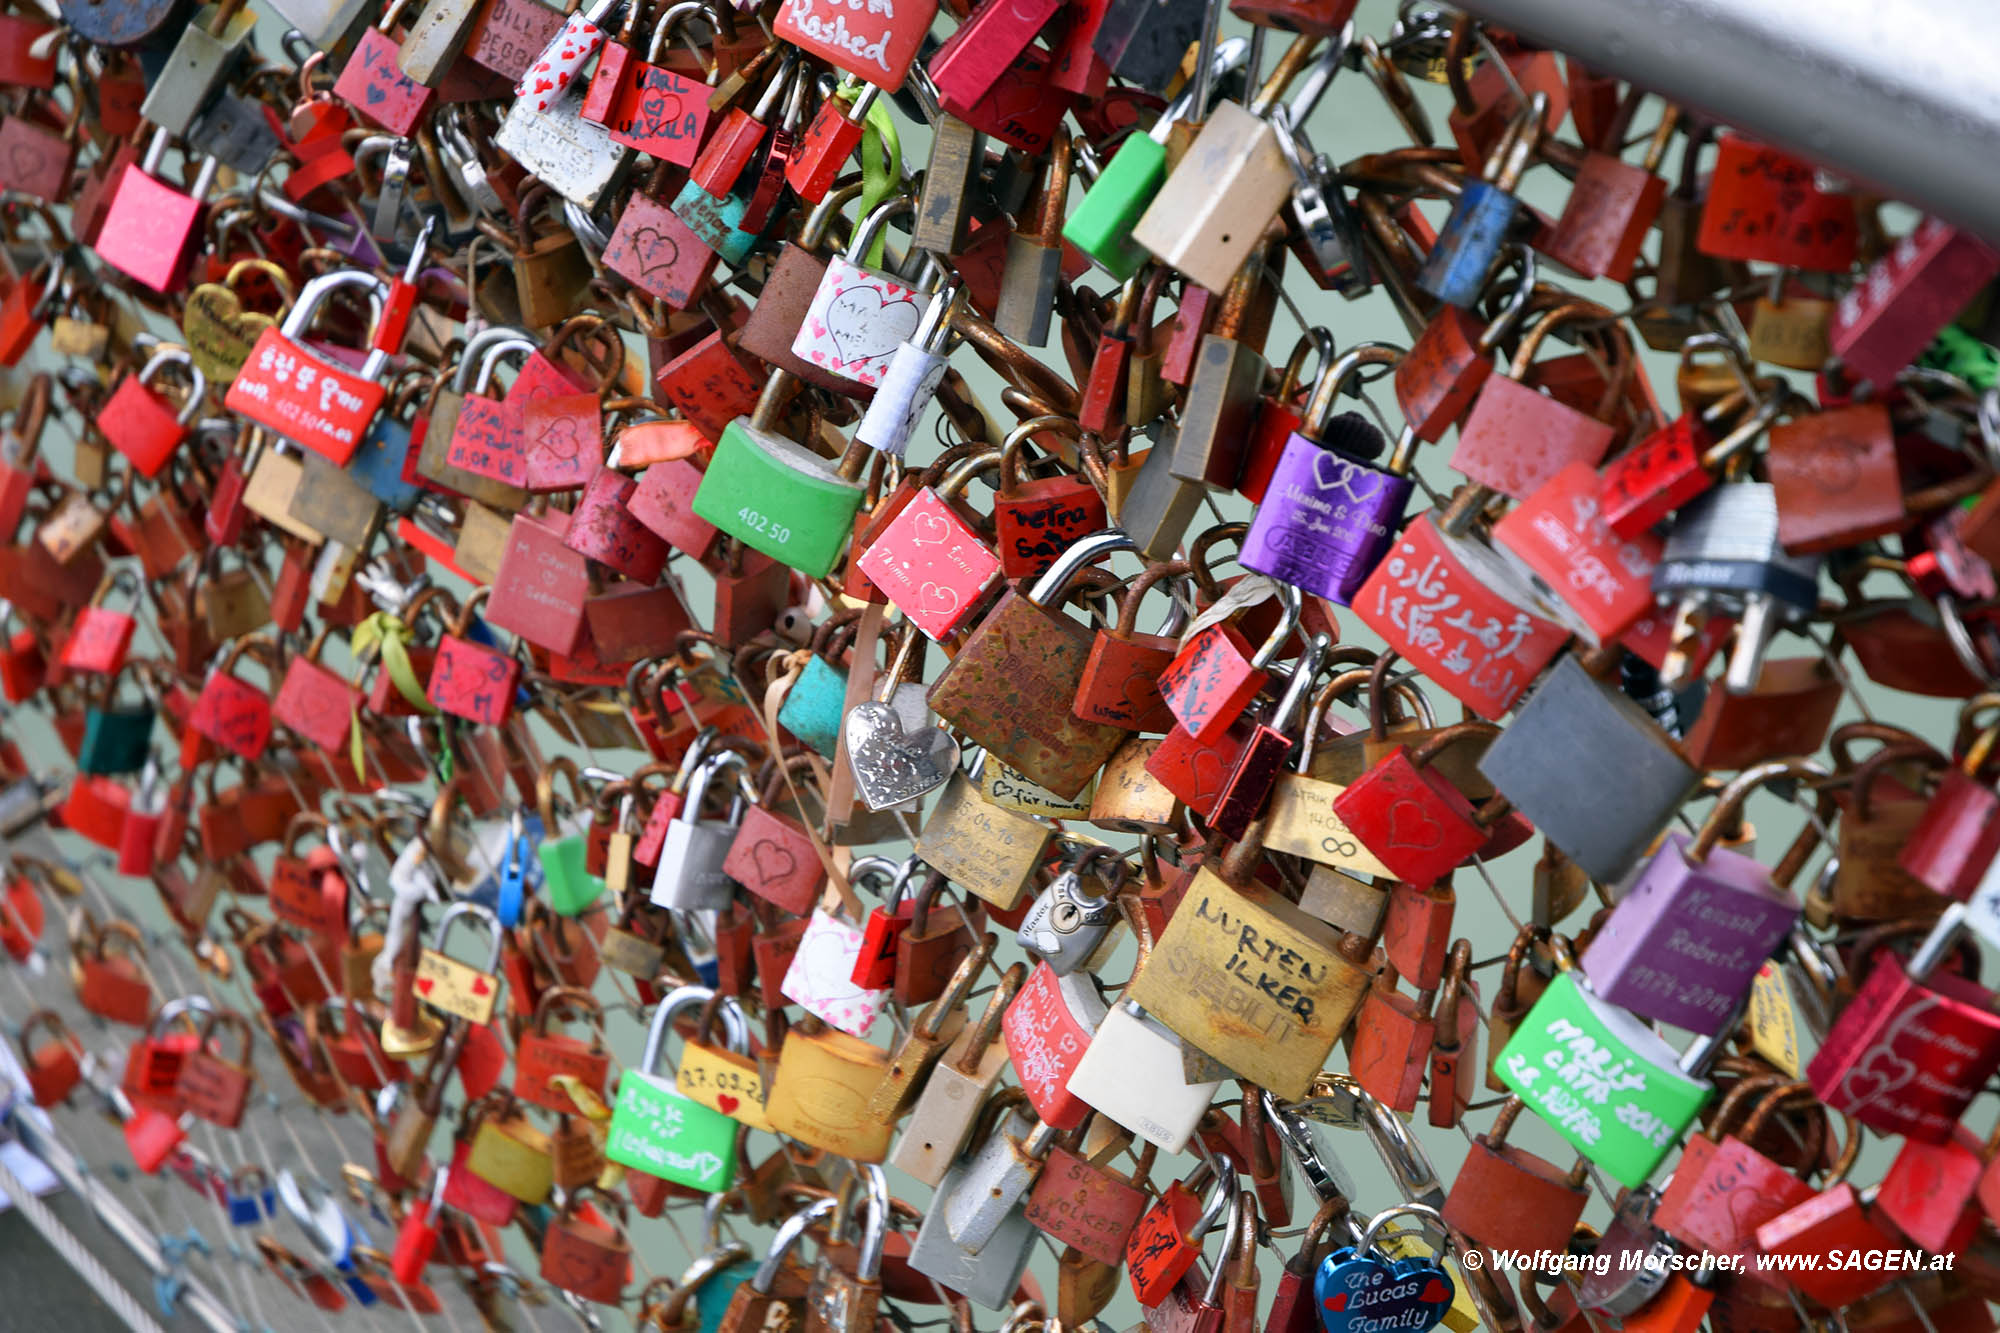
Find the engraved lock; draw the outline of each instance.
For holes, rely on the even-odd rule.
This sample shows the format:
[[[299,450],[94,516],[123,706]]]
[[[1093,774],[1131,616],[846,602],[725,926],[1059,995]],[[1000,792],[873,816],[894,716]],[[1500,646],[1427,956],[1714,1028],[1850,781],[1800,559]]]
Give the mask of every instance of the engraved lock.
[[[1085,964],[1096,951],[1119,918],[1115,896],[1129,873],[1125,863],[1107,848],[1090,848],[1065,865],[1031,906],[1016,931],[1016,942],[1031,952],[1059,976],[1066,976]],[[1098,894],[1085,893],[1084,875],[1095,876],[1100,867],[1111,876]]]
[[[1290,436],[1245,537],[1240,560],[1245,567],[1346,606],[1388,549],[1415,485],[1409,475],[1416,439],[1415,427],[1405,426],[1386,472],[1340,451],[1328,431],[1337,397],[1363,365],[1400,365],[1404,355],[1388,347],[1370,345],[1353,349],[1322,372],[1299,429]]]
[[[1694,840],[1675,830],[1626,887],[1615,909],[1593,934],[1582,961],[1595,995],[1645,1016],[1708,1036],[1738,1008],[1760,966],[1798,921],[1800,906],[1754,859],[1714,844],[1749,794],[1766,781],[1824,776],[1822,768],[1798,761],[1774,761],[1747,769],[1731,782]]]
[[[622,1072],[605,1143],[606,1159],[648,1175],[710,1194],[728,1189],[736,1169],[737,1122],[720,1110],[690,1098],[677,1088],[675,1079],[658,1073],[667,1034],[676,1014],[705,1005],[715,993],[707,988],[686,986],[672,991],[656,1006],[641,1063]],[[748,1040],[740,1011],[730,1007],[719,1010],[730,1045]]]
[[[774,430],[785,400],[798,383],[786,370],[774,370],[753,415],[729,420],[693,498],[693,513],[743,544],[811,577],[826,577],[845,552],[866,491],[859,480],[870,452],[865,442],[853,441],[834,467],[814,451]],[[896,346],[893,340],[882,348],[884,358]]]
[[[1862,986],[1842,1010],[1805,1072],[1816,1094],[1833,1110],[1850,1115],[1872,1129],[1929,1144],[1945,1143],[1971,1099],[2000,1065],[2000,1026],[1984,987],[1942,968],[1967,926],[1992,917],[1992,892],[1975,892],[1973,904],[1953,903],[1946,908],[1906,962],[1889,952],[1878,952]],[[1928,1052],[1948,1048],[1957,1058],[1947,1070]],[[1983,939],[1993,935],[1991,926],[1979,930]]]

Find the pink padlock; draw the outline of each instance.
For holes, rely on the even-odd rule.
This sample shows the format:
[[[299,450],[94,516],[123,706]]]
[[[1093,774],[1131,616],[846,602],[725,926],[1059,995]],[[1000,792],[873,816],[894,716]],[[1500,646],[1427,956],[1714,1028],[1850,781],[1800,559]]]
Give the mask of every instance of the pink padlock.
[[[1000,558],[949,503],[978,472],[999,467],[1000,451],[987,450],[958,464],[936,489],[922,488],[860,557],[858,568],[928,637],[941,641],[966,622],[1000,581]]]
[[[1600,475],[1588,463],[1570,463],[1497,522],[1493,530],[1494,542],[1520,559],[1565,606],[1569,607],[1601,643],[1618,639],[1653,606],[1650,576],[1661,555],[1662,541],[1649,531],[1621,539],[1608,528],[1600,508]]]

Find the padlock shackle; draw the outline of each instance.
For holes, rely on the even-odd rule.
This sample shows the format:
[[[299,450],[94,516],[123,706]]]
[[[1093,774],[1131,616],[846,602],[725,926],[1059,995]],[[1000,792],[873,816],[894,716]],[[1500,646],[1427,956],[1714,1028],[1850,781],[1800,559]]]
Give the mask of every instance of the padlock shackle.
[[[988,931],[959,963],[945,989],[921,1011],[914,1030],[925,1037],[934,1037],[945,1016],[961,1004],[997,945],[997,935]]]
[[[504,933],[504,928],[494,912],[482,904],[469,901],[458,901],[449,906],[441,917],[434,933],[432,947],[441,954],[446,953],[445,946],[452,925],[463,916],[485,925],[492,938],[487,964],[483,971],[489,974],[498,973]]]
[[[1337,399],[1348,383],[1363,367],[1377,365],[1393,369],[1401,364],[1406,354],[1406,349],[1382,342],[1364,342],[1350,349],[1321,371],[1301,419],[1300,432],[1317,443],[1323,441]]]
[[[1052,607],[1068,588],[1080,571],[1100,557],[1116,551],[1136,550],[1136,542],[1124,529],[1113,528],[1081,537],[1064,550],[1028,590],[1027,601],[1039,607]]]
[[[519,342],[532,350],[540,346],[530,330],[516,326],[499,324],[488,327],[473,335],[465,344],[451,378],[450,387],[453,392],[463,395],[471,391],[476,370],[483,364],[487,352],[498,344]]]
[[[1691,865],[1701,865],[1714,848],[1734,816],[1738,815],[1751,792],[1769,782],[1786,777],[1810,783],[1826,780],[1832,774],[1822,765],[1806,759],[1781,759],[1762,762],[1742,771],[1728,783],[1699,829],[1693,842],[1685,848],[1684,857]]]
[[[781,1270],[784,1259],[814,1225],[832,1216],[838,1206],[836,1198],[829,1196],[814,1201],[801,1210],[790,1215],[776,1230],[770,1245],[751,1279],[751,1289],[761,1295],[770,1295]]]

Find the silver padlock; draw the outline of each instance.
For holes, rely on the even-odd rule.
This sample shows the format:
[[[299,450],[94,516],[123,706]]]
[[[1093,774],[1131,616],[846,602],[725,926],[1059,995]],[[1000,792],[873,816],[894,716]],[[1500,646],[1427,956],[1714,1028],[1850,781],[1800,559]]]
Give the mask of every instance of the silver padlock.
[[[1733,693],[1749,692],[1755,686],[1769,642],[1781,626],[1801,622],[1818,608],[1819,555],[1789,555],[1779,543],[1777,493],[1769,483],[1743,482],[1718,486],[1681,508],[1666,539],[1662,557],[1652,575],[1652,587],[1658,601],[1674,604],[1673,649],[1662,671],[1665,681],[1678,689],[1691,666],[1679,646],[1691,640],[1696,617],[1704,613],[1734,616],[1739,622],[1723,684]]]
[[[678,816],[668,824],[650,894],[651,904],[680,911],[723,910],[730,906],[737,884],[721,869],[741,822],[750,792],[743,772],[748,760],[736,751],[724,751],[703,761],[690,783],[686,804]],[[699,814],[711,783],[724,772],[734,772],[737,785],[727,821],[702,820]]]
[[[1119,917],[1115,898],[1127,875],[1126,863],[1107,847],[1091,847],[1073,864],[1064,868],[1038,897],[1017,928],[1016,942],[1042,959],[1059,976],[1067,976],[1083,965],[1102,943]],[[1083,875],[1107,869],[1113,877],[1105,891],[1095,896],[1084,891]]]
[[[1040,1234],[1018,1207],[1010,1209],[978,1253],[969,1252],[951,1237],[942,1209],[933,1207],[926,1212],[908,1257],[910,1267],[941,1285],[963,1294],[969,1301],[995,1311],[1009,1308],[1034,1248],[1035,1238]],[[1028,1117],[1017,1112],[1009,1116],[995,1135],[1024,1136],[1032,1129]],[[963,1162],[948,1171],[938,1187],[943,1198],[958,1191],[968,1168]]]
[[[403,37],[397,62],[401,72],[420,85],[436,88],[462,52],[473,25],[483,7],[478,0],[429,0]]]
[[[962,299],[963,283],[954,276],[933,294],[912,336],[897,346],[857,429],[856,438],[882,453],[902,458],[910,440],[943,379],[948,366],[948,353],[956,337],[951,325],[952,313]]]
[[[149,122],[185,138],[193,121],[232,73],[251,36],[255,17],[244,4],[220,4],[205,22],[191,22],[179,35],[163,69],[153,80],[141,105],[141,115]]]
[[[941,1190],[933,1200],[933,1210],[942,1209],[951,1238],[967,1253],[976,1255],[993,1239],[1011,1211],[1024,1200],[1043,1168],[1058,1131],[1039,1120],[1024,1138],[997,1132],[982,1143],[966,1161],[958,1187],[948,1194]]]

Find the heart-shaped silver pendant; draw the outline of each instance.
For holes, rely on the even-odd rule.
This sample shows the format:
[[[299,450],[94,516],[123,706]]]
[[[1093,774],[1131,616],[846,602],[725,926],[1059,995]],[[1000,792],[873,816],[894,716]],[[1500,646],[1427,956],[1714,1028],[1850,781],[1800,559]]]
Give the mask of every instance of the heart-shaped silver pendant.
[[[856,789],[871,811],[880,811],[912,801],[942,786],[956,769],[959,757],[959,744],[943,729],[930,725],[908,733],[898,712],[888,704],[871,701],[855,706],[844,719],[844,735]]]

